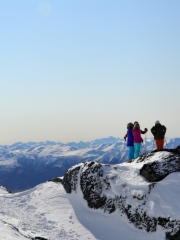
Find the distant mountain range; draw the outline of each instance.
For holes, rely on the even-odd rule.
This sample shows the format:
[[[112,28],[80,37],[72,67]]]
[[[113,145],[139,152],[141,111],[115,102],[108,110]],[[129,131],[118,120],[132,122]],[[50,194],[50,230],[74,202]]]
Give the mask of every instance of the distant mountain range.
[[[0,184],[4,186],[8,189],[14,192],[28,189],[33,187],[40,183],[47,181],[47,180],[56,176],[63,176],[66,170],[76,164],[86,161],[96,161],[107,164],[118,164],[127,161],[128,150],[124,139],[110,137],[87,142],[80,142],[78,143],[72,142],[65,144],[58,142],[52,142],[50,141],[37,143],[33,142],[23,143],[19,142],[9,146],[8,145],[0,146]],[[150,152],[155,149],[155,141],[151,138],[144,140],[141,150],[141,154],[145,152]],[[180,138],[172,138],[165,141],[166,148],[176,148],[180,143]]]
[[[81,141],[78,143],[74,142],[70,142],[66,144],[59,142],[48,141],[44,142],[30,142],[26,143],[18,142],[11,145],[3,145],[5,146],[0,145],[0,151],[7,150],[7,149],[16,150],[28,149],[32,147],[45,146],[52,146],[56,145],[63,146],[70,146],[78,148],[93,147],[97,145],[104,144],[108,144],[120,142],[124,141],[124,140],[110,136],[111,137],[106,138],[98,139],[88,142],[85,142]]]

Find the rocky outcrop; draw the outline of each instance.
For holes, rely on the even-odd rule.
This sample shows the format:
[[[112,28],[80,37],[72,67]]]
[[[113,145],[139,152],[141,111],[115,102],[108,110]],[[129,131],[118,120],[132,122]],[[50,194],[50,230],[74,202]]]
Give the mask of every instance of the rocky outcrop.
[[[131,209],[131,205],[127,204],[126,199],[127,201],[127,196],[122,196],[121,193],[117,196],[111,197],[106,196],[103,192],[107,190],[111,190],[111,183],[116,177],[115,175],[111,177],[106,176],[105,171],[104,173],[103,168],[110,168],[113,166],[107,165],[103,165],[97,162],[86,162],[81,164],[81,168],[80,166],[74,167],[71,171],[71,169],[67,171],[63,180],[64,187],[67,193],[71,193],[72,191],[76,191],[78,186],[78,176],[79,178],[79,182],[84,199],[86,200],[90,208],[98,209],[98,208],[102,209],[110,214],[114,212],[117,208],[121,213],[121,214],[125,214],[131,223],[132,223],[139,229],[146,229],[146,231],[150,232],[156,231],[157,221],[156,219],[148,216],[141,206],[134,210]],[[124,184],[123,187],[126,188],[126,184]]]
[[[107,201],[107,197],[104,195],[102,195],[103,186],[106,186],[106,188],[110,188],[110,184],[106,178],[104,178],[102,169],[101,168],[101,164],[93,162],[85,162],[84,164],[82,173],[80,177],[80,183],[81,189],[83,193],[84,199],[87,200],[88,206],[92,208],[98,209],[99,208],[105,207]],[[112,212],[114,208],[114,206],[110,206],[110,211]]]
[[[74,191],[76,192],[77,188],[78,174],[79,174],[80,166],[76,166],[72,168],[67,171],[66,172],[63,179],[62,183],[67,193],[72,193],[70,192]]]
[[[63,179],[59,177],[55,177],[53,178],[48,180],[48,182],[54,182],[58,183],[58,182],[62,183]]]
[[[158,183],[155,183],[161,180],[171,173],[180,170],[180,148],[173,150],[165,150],[166,154],[162,155],[162,159],[156,159],[157,152],[157,151],[144,155],[132,162],[140,163],[144,163],[140,170],[140,174],[149,181],[154,183],[147,185],[147,191],[143,193],[136,191],[134,194],[125,182],[118,180],[118,188],[122,189],[119,192],[113,193],[114,183],[116,180],[122,173],[120,165],[113,165],[103,164],[96,162],[85,162],[75,166],[67,171],[63,179],[62,183],[67,193],[77,192],[78,189],[82,191],[83,197],[87,202],[88,206],[95,209],[101,209],[110,214],[117,210],[120,215],[125,215],[131,224],[132,223],[137,229],[144,229],[148,232],[153,232],[157,230],[157,226],[159,226],[166,231],[166,240],[178,239],[178,232],[180,228],[180,220],[178,219],[157,217],[150,216],[147,210],[149,206],[146,206],[149,196]],[[136,207],[130,204],[132,198],[134,202],[137,201]],[[155,159],[153,162],[152,159]],[[128,162],[127,166],[129,166]]]
[[[169,240],[180,240],[180,230],[178,230],[173,236],[171,233],[167,232],[166,234],[166,238],[164,239]]]
[[[180,146],[175,149],[164,149],[160,151],[157,151],[157,150],[151,153],[142,155],[137,161],[137,162],[141,162],[145,161],[146,162],[140,170],[140,174],[150,182],[157,182],[163,179],[171,173],[175,172],[180,171]],[[166,152],[167,154],[161,157],[161,161],[158,161],[156,160],[152,162],[147,162],[158,152]]]

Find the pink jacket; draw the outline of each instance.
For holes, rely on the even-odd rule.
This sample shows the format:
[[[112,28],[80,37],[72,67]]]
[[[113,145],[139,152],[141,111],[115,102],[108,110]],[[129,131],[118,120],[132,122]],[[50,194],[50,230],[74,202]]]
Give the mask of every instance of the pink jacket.
[[[132,131],[134,138],[134,143],[141,143],[142,141],[140,130],[136,129],[133,129]]]

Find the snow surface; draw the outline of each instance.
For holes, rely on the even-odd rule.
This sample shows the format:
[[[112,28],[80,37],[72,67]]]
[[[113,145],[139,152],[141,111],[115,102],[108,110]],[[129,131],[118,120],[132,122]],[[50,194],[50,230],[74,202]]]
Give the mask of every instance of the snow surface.
[[[67,195],[64,190],[62,184],[56,184],[52,182],[49,182],[44,184],[39,185],[33,189],[21,193],[15,194],[8,194],[0,196],[0,219],[11,224],[19,229],[20,233],[28,237],[42,237],[53,240],[58,239],[69,239],[73,240],[80,239],[95,239],[91,233],[78,221],[76,215]],[[2,227],[4,228],[4,224]]]
[[[127,240],[165,240],[165,231],[159,226],[156,232],[148,232],[136,228],[133,224],[128,221],[127,217],[118,210],[110,214],[105,212],[101,209],[96,210],[88,207],[87,202],[83,199],[83,195],[78,181],[78,187],[76,193],[67,194],[64,189],[61,183],[47,182],[34,188],[20,193],[10,194],[3,188],[0,189],[0,231],[4,233],[0,239],[16,240],[17,239],[25,239],[25,236],[33,238],[38,236],[43,237],[49,240],[56,240],[60,239],[67,240],[120,240],[118,239]],[[132,211],[143,202],[142,198],[146,198],[146,203],[143,208],[150,216],[157,217],[170,217],[173,219],[180,219],[180,196],[179,192],[180,182],[180,173],[176,172],[169,175],[164,179],[156,184],[149,195],[148,191],[150,183],[139,174],[139,170],[144,163],[135,161],[132,164],[126,163],[108,167],[102,164],[104,173],[107,177],[111,177],[111,184],[112,188],[108,190],[104,188],[103,193],[107,196],[123,195],[127,197],[127,201],[132,207]],[[154,155],[150,161],[159,161],[164,156],[168,156],[168,152],[159,152]]]
[[[0,221],[0,239],[3,240],[14,240],[18,239],[19,240],[26,240],[28,239],[21,234],[12,226],[4,222]]]
[[[117,212],[110,214],[105,213],[101,210],[95,210],[88,208],[86,201],[82,199],[81,191],[76,194],[66,194],[62,185],[50,182],[48,183],[42,184],[31,190],[16,194],[0,195],[0,219],[14,226],[19,229],[19,233],[6,224],[0,223],[0,229],[3,233],[3,239],[13,240],[18,239],[26,239],[22,236],[33,237],[40,236],[52,240],[58,239],[69,240],[93,240],[97,239],[102,240],[108,240],[112,239],[117,240],[122,239],[126,240],[139,239],[145,239],[149,240],[153,237],[156,239],[163,239],[163,232],[159,232],[147,234],[145,231],[139,231]],[[12,238],[17,235],[21,237],[17,238]]]

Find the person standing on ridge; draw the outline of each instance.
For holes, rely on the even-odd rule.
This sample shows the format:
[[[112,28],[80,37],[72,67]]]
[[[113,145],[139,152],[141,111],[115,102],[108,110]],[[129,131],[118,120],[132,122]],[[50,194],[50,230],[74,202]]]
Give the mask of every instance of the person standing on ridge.
[[[152,133],[156,142],[157,148],[157,150],[159,150],[163,149],[164,143],[164,139],[166,131],[166,127],[163,125],[161,125],[159,121],[156,121],[155,124],[156,125],[152,127],[151,130]]]
[[[127,129],[128,129],[127,133],[124,138],[126,142],[126,138],[128,138],[127,141],[127,145],[129,149],[128,160],[132,160],[134,157],[134,138],[132,133],[133,125],[132,123],[128,123],[127,125]]]
[[[143,134],[147,132],[148,130],[146,127],[144,131],[140,130],[140,126],[138,122],[135,122],[132,132],[134,137],[134,158],[135,158],[139,157],[140,153],[141,146],[141,142],[143,142],[143,140],[141,136],[141,134]]]
[[[148,130],[146,127],[143,132],[140,128],[140,133],[143,134],[145,134]],[[125,142],[127,140],[125,139],[129,136],[128,135],[127,133],[124,137]],[[140,124],[136,121],[135,120],[134,125],[131,123],[133,126],[137,123]]]

